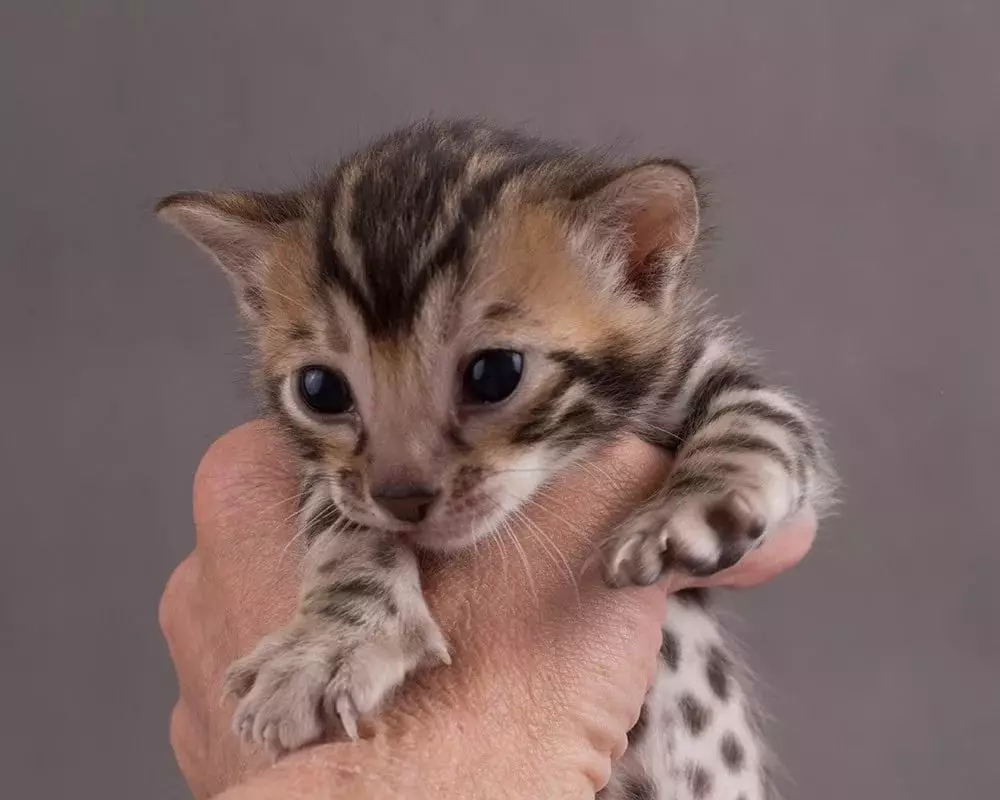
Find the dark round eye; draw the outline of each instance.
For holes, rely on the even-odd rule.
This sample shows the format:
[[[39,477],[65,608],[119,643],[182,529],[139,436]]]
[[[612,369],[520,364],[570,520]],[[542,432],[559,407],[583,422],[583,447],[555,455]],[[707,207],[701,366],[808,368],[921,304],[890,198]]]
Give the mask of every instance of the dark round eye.
[[[316,366],[309,366],[300,371],[298,379],[298,392],[305,405],[316,414],[325,415],[343,414],[352,408],[353,402],[349,386],[343,375],[326,367]]]
[[[474,355],[465,371],[463,378],[463,394],[466,402],[485,404],[497,403],[509,397],[517,387],[521,378],[523,366],[523,356],[519,352],[499,349],[483,350]]]

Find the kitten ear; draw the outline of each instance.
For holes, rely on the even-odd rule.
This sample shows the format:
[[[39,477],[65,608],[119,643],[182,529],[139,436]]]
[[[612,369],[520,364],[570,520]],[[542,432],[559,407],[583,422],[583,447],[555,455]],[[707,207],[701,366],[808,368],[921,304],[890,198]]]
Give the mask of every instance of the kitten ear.
[[[262,276],[265,255],[273,245],[281,225],[304,215],[304,204],[296,195],[234,192],[218,193],[186,192],[171,195],[160,200],[155,209],[157,216],[178,229],[202,248],[222,267],[233,286],[243,312],[254,319],[263,307]]]
[[[698,239],[700,222],[700,209],[696,179],[690,169],[676,161],[651,161],[632,166],[581,199],[585,216],[592,226],[596,224],[598,236],[610,236],[624,246],[625,263],[623,267],[625,284],[650,303],[656,300],[669,272],[679,266],[691,252]]]

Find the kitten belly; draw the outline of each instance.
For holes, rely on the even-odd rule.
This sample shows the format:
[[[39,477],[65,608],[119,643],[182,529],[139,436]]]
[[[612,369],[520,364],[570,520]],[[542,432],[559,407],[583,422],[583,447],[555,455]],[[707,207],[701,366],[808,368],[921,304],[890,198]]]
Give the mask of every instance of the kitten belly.
[[[657,673],[639,721],[630,733],[627,752],[615,765],[610,783],[598,796],[603,800],[703,800],[714,798],[737,800],[764,800],[767,796],[767,757],[746,688],[744,670],[729,651],[716,616],[699,601],[683,594],[669,601]]]

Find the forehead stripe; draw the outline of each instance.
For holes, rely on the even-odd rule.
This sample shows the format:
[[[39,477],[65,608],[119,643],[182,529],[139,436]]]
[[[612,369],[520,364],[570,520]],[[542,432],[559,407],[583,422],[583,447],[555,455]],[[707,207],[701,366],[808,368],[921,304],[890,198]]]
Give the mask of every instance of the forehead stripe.
[[[388,263],[366,263],[367,294],[349,272],[336,251],[332,234],[333,191],[328,191],[324,200],[317,248],[322,272],[327,280],[341,289],[348,300],[358,308],[371,335],[382,338],[410,332],[426,292],[432,283],[450,270],[464,269],[473,233],[497,201],[505,186],[519,175],[550,160],[552,153],[545,151],[514,155],[493,172],[471,184],[462,194],[455,223],[421,269],[408,281],[407,264],[396,246]],[[410,178],[443,184],[432,194],[438,207],[433,211],[440,214],[444,192],[458,187],[453,172],[447,169],[440,173]],[[369,203],[356,196],[353,206],[355,219],[351,227],[354,234],[367,229],[357,221],[357,215],[374,213]],[[377,250],[359,241],[359,249],[370,259]],[[369,178],[358,181],[359,191],[372,192]],[[415,251],[420,242],[413,241],[410,252]],[[397,213],[406,214],[408,209],[399,209]],[[423,215],[430,209],[422,208]]]
[[[375,327],[376,311],[342,260],[335,247],[333,225],[333,208],[336,192],[336,185],[330,185],[324,192],[320,218],[317,228],[316,253],[321,276],[328,284],[338,287],[349,301],[358,309],[369,328]]]

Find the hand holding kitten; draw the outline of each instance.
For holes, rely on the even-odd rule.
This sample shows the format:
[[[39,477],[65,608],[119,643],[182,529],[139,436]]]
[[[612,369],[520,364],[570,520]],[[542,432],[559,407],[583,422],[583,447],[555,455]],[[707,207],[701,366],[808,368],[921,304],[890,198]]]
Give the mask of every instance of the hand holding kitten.
[[[587,797],[607,779],[612,759],[621,754],[653,673],[665,598],[658,588],[611,591],[593,574],[579,575],[614,523],[662,481],[667,464],[661,451],[632,440],[614,449],[589,470],[573,473],[553,488],[548,513],[536,508],[529,514],[548,542],[527,524],[516,527],[530,571],[514,549],[490,545],[427,571],[429,604],[454,647],[452,667],[420,673],[377,718],[372,737],[355,744],[324,744],[293,755],[262,775],[241,783],[265,768],[268,760],[246,753],[229,730],[231,710],[219,704],[222,676],[233,657],[293,614],[300,566],[292,516],[297,489],[294,461],[270,426],[252,423],[220,439],[203,461],[195,486],[196,550],[171,577],[160,614],[179,676],[181,697],[172,719],[171,740],[185,776],[198,797],[209,797],[229,787],[232,799],[270,796],[337,797],[418,796]],[[797,562],[811,545],[814,522],[803,518],[711,583],[747,585],[765,580]],[[594,477],[595,470],[616,476],[614,483]]]

